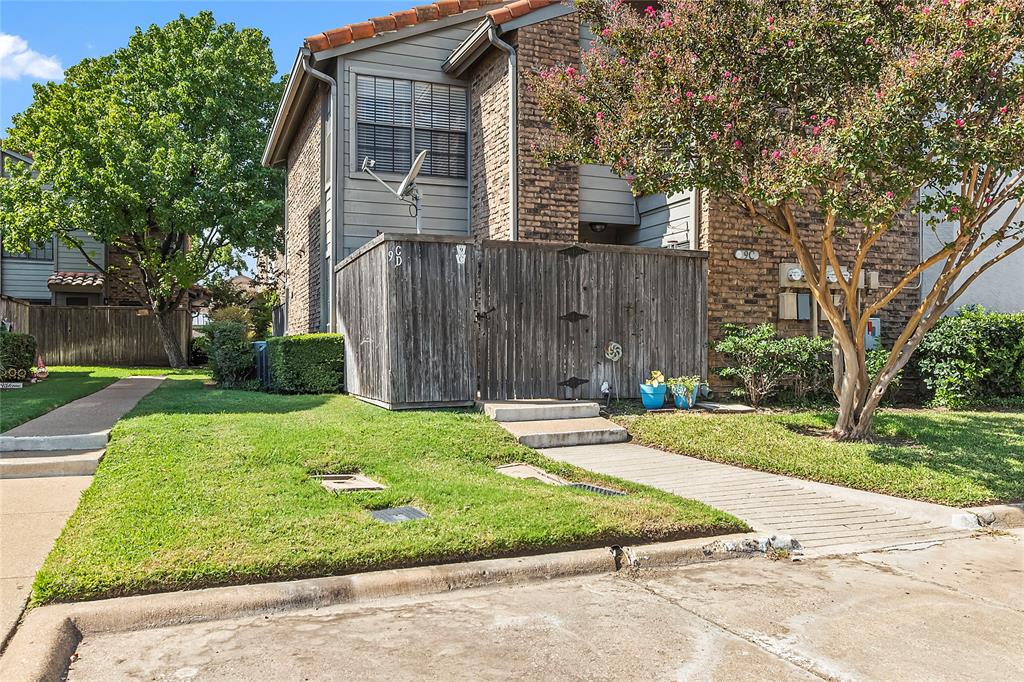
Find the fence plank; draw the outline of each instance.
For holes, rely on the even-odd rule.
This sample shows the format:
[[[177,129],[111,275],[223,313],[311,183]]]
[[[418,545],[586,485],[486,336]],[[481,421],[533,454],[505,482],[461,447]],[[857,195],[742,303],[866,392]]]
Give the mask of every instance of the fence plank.
[[[4,321],[10,324],[11,331],[26,333],[29,327],[29,313],[30,303],[4,295],[0,295],[0,321]]]

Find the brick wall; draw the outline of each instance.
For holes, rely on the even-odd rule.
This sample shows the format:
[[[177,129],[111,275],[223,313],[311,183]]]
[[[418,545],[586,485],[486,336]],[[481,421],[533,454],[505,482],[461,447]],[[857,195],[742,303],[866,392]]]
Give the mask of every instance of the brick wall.
[[[471,167],[471,232],[475,238],[509,240],[511,200],[509,170],[508,64],[506,55],[494,48],[476,65],[470,79]]]
[[[719,337],[722,324],[735,323],[749,326],[767,322],[775,325],[786,336],[811,334],[811,321],[778,320],[779,268],[782,263],[797,262],[792,247],[782,236],[759,229],[743,210],[724,200],[710,199],[705,191],[703,198],[702,219],[699,248],[708,251],[708,321],[711,340]],[[908,213],[901,217],[898,227],[880,239],[873,248],[865,269],[879,271],[880,291],[887,291],[917,262],[919,233],[917,218]],[[888,348],[896,338],[918,302],[918,291],[905,290],[881,312],[883,343]],[[821,218],[810,208],[796,212],[796,217],[802,229],[808,233],[821,230]],[[848,265],[856,247],[854,240],[850,239],[837,244],[841,264]],[[740,260],[735,257],[735,250],[755,249],[760,253],[757,261]],[[818,328],[822,335],[831,336],[831,328],[822,317]],[[710,368],[721,366],[722,360],[713,353],[708,354]]]
[[[145,291],[141,283],[141,271],[127,257],[124,252],[115,247],[107,246],[105,256],[108,273],[104,283],[104,293],[105,303],[109,305],[133,305],[144,303],[139,292]]]
[[[531,150],[532,145],[542,147],[550,143],[552,128],[527,85],[527,74],[556,65],[578,64],[580,51],[579,18],[574,13],[518,29],[515,37],[519,66],[518,135],[519,233],[522,240],[577,241],[579,234],[579,167],[571,163],[545,168]]]
[[[295,335],[320,330],[320,281],[323,250],[321,228],[321,111],[325,88],[321,88],[309,101],[298,130],[288,150],[285,235],[285,262],[287,266],[284,275],[288,316],[285,333]]]

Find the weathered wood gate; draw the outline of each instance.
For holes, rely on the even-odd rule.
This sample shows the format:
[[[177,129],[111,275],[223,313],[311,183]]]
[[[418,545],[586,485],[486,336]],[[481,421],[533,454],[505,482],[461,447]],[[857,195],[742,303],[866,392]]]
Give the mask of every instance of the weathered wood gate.
[[[487,241],[408,235],[382,235],[343,261],[336,271],[340,328],[346,336],[346,384],[349,392],[373,403],[392,408],[471,404],[475,399],[598,398],[605,381],[619,397],[637,397],[639,382],[654,368],[670,374],[703,374],[706,370],[706,257],[700,252],[589,244]]]

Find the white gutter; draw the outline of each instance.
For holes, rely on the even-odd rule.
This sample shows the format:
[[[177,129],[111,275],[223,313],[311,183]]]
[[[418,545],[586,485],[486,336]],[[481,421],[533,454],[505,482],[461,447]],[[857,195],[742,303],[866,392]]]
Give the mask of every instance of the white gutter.
[[[336,153],[338,142],[335,130],[337,94],[337,83],[335,79],[313,68],[310,63],[311,51],[303,47],[300,53],[300,60],[304,72],[330,86],[329,118],[328,124],[331,128],[331,144],[335,149],[325,150],[331,160],[328,170],[331,190],[331,200],[334,204],[338,189],[336,184],[338,159],[340,155]],[[325,226],[327,235],[324,257],[327,262],[326,272],[321,267],[321,290],[327,290],[327,302],[326,315],[322,314],[321,325],[326,324],[327,331],[333,331],[334,291],[334,246],[333,241],[338,212],[331,206],[329,224]],[[322,286],[326,274],[326,287]]]
[[[498,37],[498,30],[496,26],[490,25],[487,35],[490,43],[508,55],[509,93],[509,173],[511,206],[510,215],[510,241],[518,241],[518,151],[517,126],[518,76],[516,50]]]

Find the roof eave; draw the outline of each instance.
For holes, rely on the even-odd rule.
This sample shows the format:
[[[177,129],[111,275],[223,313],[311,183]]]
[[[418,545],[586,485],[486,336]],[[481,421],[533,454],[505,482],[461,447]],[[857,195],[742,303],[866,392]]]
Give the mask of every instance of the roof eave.
[[[453,76],[459,76],[475,63],[490,47],[488,34],[491,27],[496,27],[500,36],[513,30],[577,12],[576,7],[557,3],[531,11],[524,15],[507,20],[499,24],[491,16],[487,16],[461,44],[454,49],[442,67],[443,71]]]
[[[306,79],[306,75],[301,63],[303,57],[307,52],[305,48],[301,48],[298,52],[287,82],[286,88],[279,103],[267,140],[262,159],[262,165],[266,167],[279,167],[286,159],[286,154],[282,156],[279,152],[282,145],[285,124],[302,88]]]

